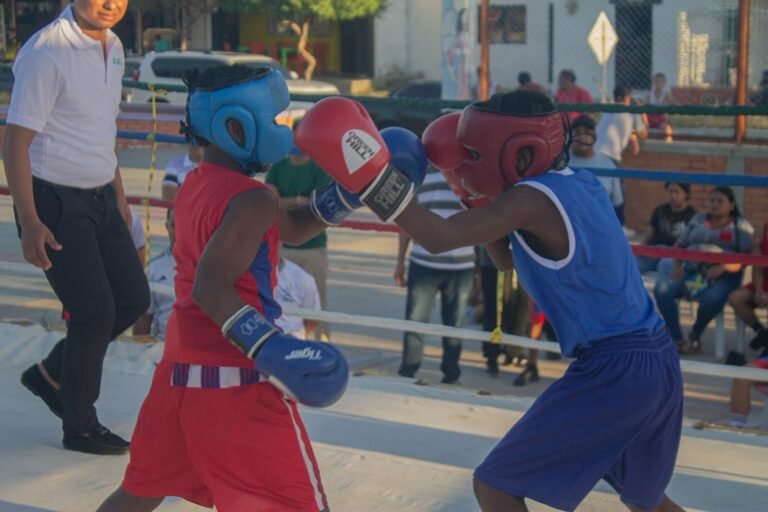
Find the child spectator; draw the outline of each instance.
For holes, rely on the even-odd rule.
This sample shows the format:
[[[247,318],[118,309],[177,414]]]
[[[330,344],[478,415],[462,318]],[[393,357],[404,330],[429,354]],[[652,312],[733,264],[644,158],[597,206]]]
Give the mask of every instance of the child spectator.
[[[133,334],[138,336],[149,335],[160,341],[164,341],[168,319],[171,313],[175,298],[172,294],[150,290],[150,306],[146,313],[139,318],[133,327]],[[175,219],[173,209],[169,208],[166,214],[166,229],[168,234],[169,244],[168,248],[156,256],[150,259],[147,269],[147,278],[149,282],[159,284],[170,287],[174,287],[175,263],[172,252],[175,241]]]
[[[169,201],[173,201],[178,190],[188,173],[195,169],[202,159],[202,148],[193,143],[189,145],[187,153],[178,156],[169,161],[166,165],[165,172],[162,182],[162,190],[161,195],[164,200]]]
[[[281,257],[278,267],[278,285],[276,291],[276,297],[282,309],[289,306],[305,309],[317,310],[321,309],[319,294],[314,278],[299,266],[291,261]],[[300,317],[283,313],[274,323],[286,333],[301,339],[313,339],[318,322],[314,320],[304,319]]]

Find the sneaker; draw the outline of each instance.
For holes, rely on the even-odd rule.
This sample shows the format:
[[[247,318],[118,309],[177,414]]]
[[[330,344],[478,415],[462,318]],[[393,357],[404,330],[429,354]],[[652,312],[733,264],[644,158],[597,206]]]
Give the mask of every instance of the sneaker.
[[[716,420],[711,423],[728,428],[739,429],[747,428],[747,416],[739,414],[732,413],[727,416]]]
[[[38,364],[35,364],[23,372],[21,378],[21,383],[31,392],[43,400],[53,414],[60,418],[63,417],[64,408],[60,393],[44,376]]]
[[[764,349],[768,349],[768,329],[761,329],[757,335],[751,340],[749,345],[751,349],[756,350]]]
[[[459,379],[458,378],[454,379],[444,376],[441,380],[441,384],[458,385],[456,386],[460,385]]]
[[[120,455],[126,453],[129,449],[130,443],[112,432],[102,425],[98,424],[88,435],[76,435],[64,434],[63,443],[64,448],[69,450],[98,455]]]
[[[540,379],[538,369],[536,365],[527,365],[524,371],[520,373],[514,381],[514,386],[524,386],[530,383],[539,381]]]
[[[512,357],[512,365],[516,366],[517,367],[522,367],[527,366],[528,362],[528,357],[522,354],[519,354]]]

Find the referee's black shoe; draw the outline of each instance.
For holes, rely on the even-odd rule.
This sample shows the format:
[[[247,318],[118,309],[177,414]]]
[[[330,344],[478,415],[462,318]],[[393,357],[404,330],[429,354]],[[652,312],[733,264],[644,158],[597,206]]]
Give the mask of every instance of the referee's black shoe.
[[[98,455],[121,455],[129,451],[130,443],[112,432],[99,423],[89,434],[83,435],[64,434],[63,443],[64,448],[69,450]]]
[[[21,378],[21,383],[31,392],[42,399],[51,411],[56,417],[62,418],[64,409],[62,399],[58,390],[46,379],[41,370],[39,365],[35,364],[23,372]]]

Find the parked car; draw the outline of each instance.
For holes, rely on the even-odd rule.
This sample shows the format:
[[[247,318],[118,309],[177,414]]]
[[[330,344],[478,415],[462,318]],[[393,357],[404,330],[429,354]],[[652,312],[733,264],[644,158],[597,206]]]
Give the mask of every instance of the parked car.
[[[299,79],[295,72],[287,72],[276,60],[264,55],[214,51],[164,51],[146,53],[135,77],[135,81],[145,83],[179,85],[183,85],[183,78],[188,71],[195,69],[201,72],[213,66],[238,64],[254,67],[269,67],[280,72],[286,80],[288,89],[292,94],[329,95],[339,94],[339,89],[333,84],[320,81]],[[157,95],[156,101],[177,104],[186,104],[186,93],[170,92],[165,95]],[[132,102],[149,102],[155,93],[135,88],[132,94]]]
[[[410,130],[420,135],[429,123],[441,114],[441,110],[439,106],[411,104],[400,104],[394,103],[370,103],[365,105],[378,128],[382,129],[391,126],[399,126]],[[388,97],[395,99],[400,98],[411,98],[440,99],[442,91],[441,81],[419,79],[407,82],[392,91]]]
[[[4,62],[0,64],[0,91],[11,91],[14,83],[14,77],[12,71],[13,62]],[[127,57],[125,60],[125,69],[123,79],[135,79],[138,75],[138,69],[144,57]],[[122,101],[130,101],[132,90],[131,88],[123,87],[122,92]]]

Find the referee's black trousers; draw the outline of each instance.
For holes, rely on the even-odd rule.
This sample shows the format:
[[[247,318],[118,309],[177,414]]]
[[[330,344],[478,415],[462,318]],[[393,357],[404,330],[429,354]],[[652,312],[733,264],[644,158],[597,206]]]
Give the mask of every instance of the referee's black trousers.
[[[52,350],[42,363],[50,376],[59,383],[64,407],[63,427],[65,434],[82,434],[90,432],[99,423],[94,405],[99,396],[103,361],[109,341],[130,327],[149,307],[149,288],[129,231],[117,208],[115,191],[111,185],[90,189],[80,189],[52,184],[35,178],[33,184],[35,203],[38,215],[62,246],[60,251],[46,249],[52,266],[45,275],[68,315],[67,334]]]

